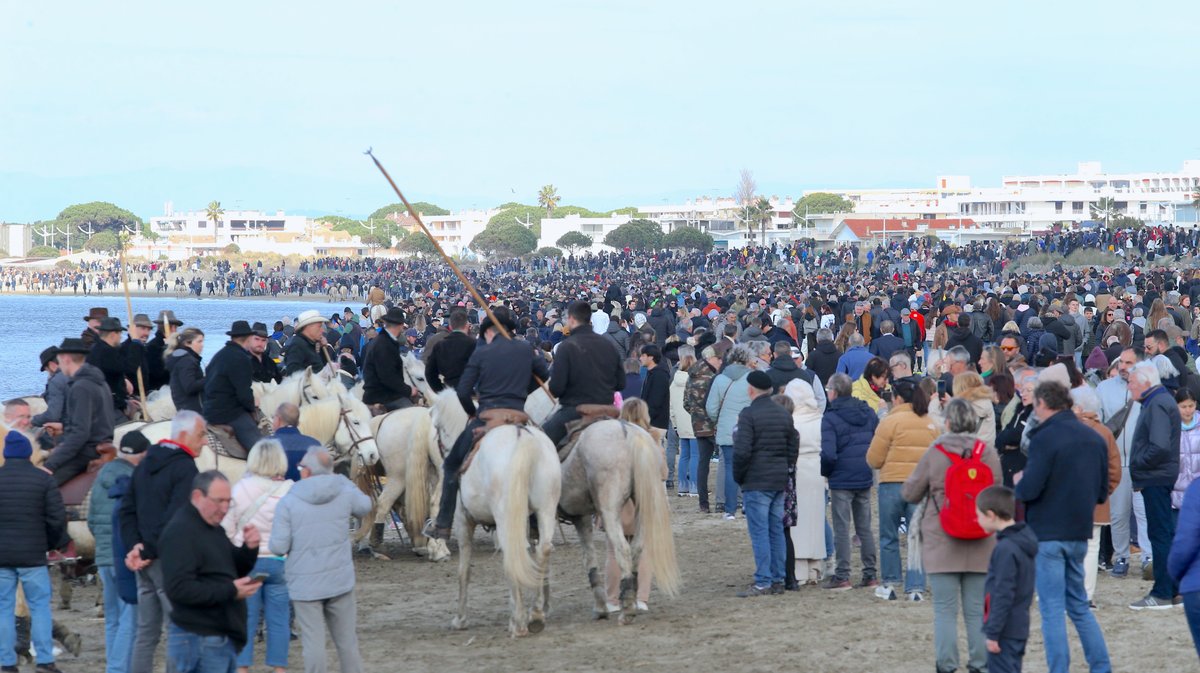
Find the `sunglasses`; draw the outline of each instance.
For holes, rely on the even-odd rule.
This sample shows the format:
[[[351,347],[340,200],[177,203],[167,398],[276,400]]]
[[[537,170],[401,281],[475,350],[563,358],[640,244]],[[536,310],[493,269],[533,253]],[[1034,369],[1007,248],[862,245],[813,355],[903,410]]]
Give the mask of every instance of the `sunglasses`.
[[[1001,349],[1004,352],[1014,352],[1018,350],[1018,347],[1013,346],[1005,347],[1002,346]]]

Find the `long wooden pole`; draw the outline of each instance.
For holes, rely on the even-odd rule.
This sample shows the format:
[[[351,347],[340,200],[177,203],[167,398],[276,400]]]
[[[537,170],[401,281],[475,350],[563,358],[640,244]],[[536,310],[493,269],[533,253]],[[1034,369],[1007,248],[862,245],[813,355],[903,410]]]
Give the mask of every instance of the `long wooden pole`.
[[[514,337],[503,324],[498,321],[489,304],[462,272],[456,263],[444,250],[438,241],[423,222],[418,211],[415,210],[378,159],[374,155],[372,150],[368,149],[365,153],[369,157],[391,186],[406,208],[409,214],[430,240],[441,257],[449,266],[460,281],[491,320],[494,326],[506,340]],[[534,375],[535,379],[553,403],[558,401],[550,391],[545,381]]]
[[[128,283],[127,266],[125,252],[125,240],[122,232],[119,236],[121,275],[125,301],[127,306],[128,318],[128,326],[133,327],[134,315],[132,309],[130,292]],[[141,403],[141,413],[144,421],[150,422],[147,405],[147,397],[140,363],[136,371],[136,380]]]

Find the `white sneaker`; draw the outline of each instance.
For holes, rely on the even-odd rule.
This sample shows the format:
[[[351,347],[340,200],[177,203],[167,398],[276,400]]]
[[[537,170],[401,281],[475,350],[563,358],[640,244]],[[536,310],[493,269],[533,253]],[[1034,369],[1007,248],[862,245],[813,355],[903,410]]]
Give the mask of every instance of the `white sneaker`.
[[[643,601],[636,601],[636,611],[640,613],[645,613],[649,612],[649,608],[647,603]]]
[[[617,613],[621,611],[621,606],[617,604],[607,603],[606,608],[608,613],[611,614]]]
[[[893,588],[889,585],[881,585],[876,587],[874,593],[875,597],[884,600],[892,601],[897,600],[897,595]]]
[[[724,515],[724,519],[728,521],[732,521],[736,520],[736,515],[727,513]]]
[[[921,591],[913,591],[908,593],[908,597],[909,601],[916,602],[920,602],[925,600]]]

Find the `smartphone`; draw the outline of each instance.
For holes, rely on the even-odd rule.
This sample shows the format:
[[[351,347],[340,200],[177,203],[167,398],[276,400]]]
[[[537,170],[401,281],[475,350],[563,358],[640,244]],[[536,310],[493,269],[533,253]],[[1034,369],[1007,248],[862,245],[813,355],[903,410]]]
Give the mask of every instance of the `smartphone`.
[[[257,572],[250,575],[250,579],[256,582],[262,582],[269,577],[269,573]]]
[[[946,385],[944,380],[937,380],[937,392],[940,398],[946,395]]]
[[[893,400],[893,392],[890,390],[882,391],[881,396],[882,401],[888,404],[891,404]]]

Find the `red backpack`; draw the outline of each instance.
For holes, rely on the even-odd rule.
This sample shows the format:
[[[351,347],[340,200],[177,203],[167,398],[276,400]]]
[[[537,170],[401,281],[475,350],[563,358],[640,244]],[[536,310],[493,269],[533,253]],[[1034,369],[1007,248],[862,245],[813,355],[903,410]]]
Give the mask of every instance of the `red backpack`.
[[[934,501],[942,527],[946,534],[953,538],[968,540],[982,539],[988,535],[978,524],[975,504],[978,493],[994,484],[993,471],[980,459],[986,446],[984,442],[976,440],[971,454],[965,458],[948,451],[940,444],[935,447],[950,460],[951,464],[944,475],[944,500],[940,506]]]

